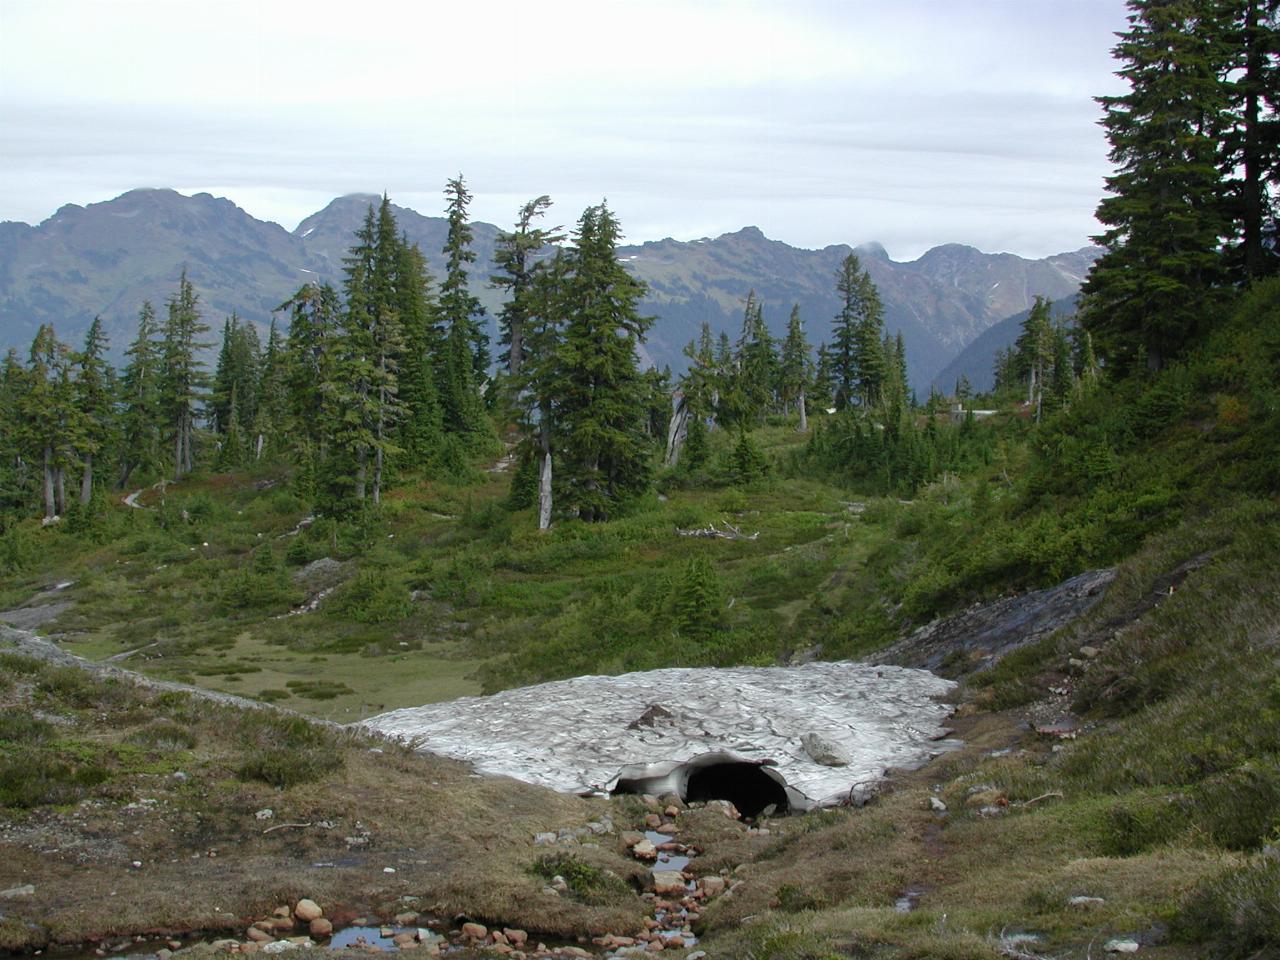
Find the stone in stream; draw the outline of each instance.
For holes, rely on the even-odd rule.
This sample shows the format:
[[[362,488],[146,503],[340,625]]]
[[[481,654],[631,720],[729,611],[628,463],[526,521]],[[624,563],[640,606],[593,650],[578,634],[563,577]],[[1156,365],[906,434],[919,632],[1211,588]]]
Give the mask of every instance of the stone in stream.
[[[502,932],[510,944],[514,947],[518,949],[522,948],[528,940],[528,933],[522,929],[512,928],[504,928]]]
[[[701,887],[705,895],[709,898],[723,893],[726,888],[726,882],[723,877],[713,875],[702,878],[700,882]]]
[[[488,934],[488,930],[484,925],[473,922],[463,923],[461,930],[461,934],[466,938],[472,940],[484,940]]]
[[[262,929],[256,925],[248,928],[245,935],[249,940],[261,943],[270,942],[274,941],[275,937],[270,933]]]
[[[647,861],[656,860],[657,856],[657,849],[653,843],[647,839],[643,839],[632,847],[632,853],[638,859]]]
[[[659,895],[683,895],[687,890],[687,883],[682,873],[671,871],[654,871],[653,876],[655,892]]]
[[[304,898],[298,901],[294,909],[294,914],[300,921],[309,922],[322,916],[323,912],[319,905],[312,900]]]
[[[309,931],[312,937],[326,938],[332,935],[333,930],[333,926],[331,921],[323,917],[318,917],[309,922]]]

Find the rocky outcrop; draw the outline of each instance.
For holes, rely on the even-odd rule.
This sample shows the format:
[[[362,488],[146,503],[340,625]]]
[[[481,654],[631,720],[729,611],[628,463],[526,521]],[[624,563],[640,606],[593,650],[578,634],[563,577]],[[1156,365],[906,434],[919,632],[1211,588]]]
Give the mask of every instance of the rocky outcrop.
[[[904,639],[868,657],[870,663],[922,667],[951,677],[987,668],[1010,652],[1048,635],[1088,610],[1100,600],[1115,577],[1114,568],[1085,572],[1055,586],[987,603],[976,604],[957,614],[936,620],[920,628]]]

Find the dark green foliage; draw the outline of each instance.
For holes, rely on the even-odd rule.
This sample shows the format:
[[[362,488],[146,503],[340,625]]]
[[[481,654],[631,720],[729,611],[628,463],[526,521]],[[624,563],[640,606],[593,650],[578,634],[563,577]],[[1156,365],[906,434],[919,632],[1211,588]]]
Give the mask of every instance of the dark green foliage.
[[[83,797],[95,786],[105,781],[110,774],[103,766],[91,760],[65,755],[56,749],[24,744],[0,747],[0,807],[25,808],[74,803]]]
[[[579,902],[590,905],[604,905],[628,900],[634,897],[634,892],[623,879],[613,872],[592,866],[570,852],[545,855],[537,859],[529,868],[531,874],[544,880],[549,881],[558,876],[563,878],[573,898]]]
[[[197,743],[197,736],[190,727],[168,720],[159,720],[129,734],[126,740],[130,743],[166,750],[186,750],[194,748]]]
[[[394,573],[383,567],[361,570],[354,580],[337,592],[327,605],[328,609],[337,614],[362,623],[384,623],[406,618],[412,611],[412,603],[407,586]]]
[[[651,321],[637,313],[644,287],[617,262],[618,223],[606,206],[588,208],[579,220],[565,284],[564,301],[567,316],[555,358],[550,395],[554,408],[555,475],[557,508],[589,521],[603,520],[616,513],[620,506],[648,486],[650,469],[648,442],[645,435],[643,382],[636,367],[636,349]]]
[[[209,345],[200,339],[209,329],[200,316],[197,294],[184,269],[180,278],[178,292],[167,302],[167,316],[163,329],[163,340],[159,356],[158,397],[164,431],[171,451],[174,479],[180,478],[193,470],[195,462],[195,426],[199,408],[208,379],[199,355]]]
[[[673,581],[670,602],[674,626],[679,636],[704,643],[712,638],[724,627],[725,603],[724,589],[716,570],[705,556],[697,556],[690,560],[680,575]]]
[[[764,455],[748,433],[744,430],[739,430],[731,455],[730,475],[733,483],[742,485],[749,484],[764,477],[768,472],[768,463]]]
[[[1214,948],[1213,956],[1229,960],[1267,956],[1280,942],[1280,860],[1270,851],[1241,866],[1226,870],[1202,882],[1190,895],[1172,924],[1173,932],[1177,940],[1197,944],[1211,944]]]
[[[244,746],[243,757],[235,771],[242,780],[255,780],[283,789],[317,780],[332,774],[342,766],[342,758],[333,735],[316,724],[302,717],[283,715],[269,709],[245,711],[239,720],[237,732]]]

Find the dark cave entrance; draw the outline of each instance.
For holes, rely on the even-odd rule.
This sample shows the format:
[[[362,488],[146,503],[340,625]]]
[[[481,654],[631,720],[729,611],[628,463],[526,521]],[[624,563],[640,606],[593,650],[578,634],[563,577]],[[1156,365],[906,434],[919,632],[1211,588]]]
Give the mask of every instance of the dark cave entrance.
[[[744,817],[755,817],[772,804],[777,814],[786,813],[789,807],[788,797],[783,785],[770,775],[758,764],[731,761],[714,763],[697,767],[690,771],[684,797],[687,802],[702,802],[719,799],[730,801]]]

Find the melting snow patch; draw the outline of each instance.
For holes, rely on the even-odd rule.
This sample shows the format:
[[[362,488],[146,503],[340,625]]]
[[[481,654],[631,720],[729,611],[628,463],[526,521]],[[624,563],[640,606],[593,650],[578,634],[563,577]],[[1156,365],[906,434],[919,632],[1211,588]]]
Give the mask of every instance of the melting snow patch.
[[[881,778],[887,768],[919,765],[947,748],[940,725],[951,709],[937,700],[955,685],[925,670],[847,662],[817,662],[794,667],[678,668],[613,676],[589,676],[385,713],[363,722],[369,728],[411,743],[423,751],[471,762],[479,773],[508,776],[568,793],[604,793],[623,784],[686,794],[711,764],[724,768],[757,765],[785,789],[790,808],[802,810],[842,803]],[[839,752],[840,766],[817,761],[807,749],[818,738]]]

